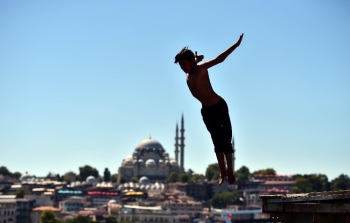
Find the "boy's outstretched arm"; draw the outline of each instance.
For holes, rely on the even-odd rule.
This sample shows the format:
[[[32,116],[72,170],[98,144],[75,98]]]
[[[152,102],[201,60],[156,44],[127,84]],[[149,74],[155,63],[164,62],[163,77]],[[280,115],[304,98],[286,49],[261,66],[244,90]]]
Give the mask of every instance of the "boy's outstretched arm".
[[[206,69],[208,69],[213,66],[217,65],[219,63],[223,62],[227,57],[229,55],[239,46],[243,38],[243,35],[245,34],[242,33],[239,38],[237,42],[231,46],[230,47],[215,58],[211,60],[204,62],[199,65],[200,66]]]

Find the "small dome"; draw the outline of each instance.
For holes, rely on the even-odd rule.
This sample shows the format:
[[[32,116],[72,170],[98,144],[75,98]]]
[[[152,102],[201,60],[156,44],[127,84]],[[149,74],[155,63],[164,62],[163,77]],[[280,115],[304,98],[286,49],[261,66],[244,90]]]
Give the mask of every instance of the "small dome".
[[[150,182],[148,178],[144,176],[139,179],[139,184],[149,184]]]
[[[28,181],[32,179],[33,177],[27,173],[23,174],[20,178],[21,181]]]
[[[76,175],[75,174],[73,171],[69,170],[68,171],[67,170],[65,174],[68,175],[74,175],[72,174]]]
[[[170,162],[171,165],[178,165],[177,161],[175,159],[171,159]]]
[[[95,184],[97,181],[95,177],[93,176],[89,176],[88,178],[87,176],[86,183],[92,184]]]
[[[145,164],[147,168],[148,167],[156,167],[156,163],[155,160],[151,159],[148,159]]]
[[[123,161],[123,162],[124,167],[126,164],[126,166],[134,164],[133,163],[133,157],[130,155],[126,157]]]
[[[138,162],[140,164],[144,164],[144,160],[143,159],[139,159]]]
[[[109,201],[108,204],[108,205],[112,204],[116,204],[117,203],[116,200],[113,199]]]

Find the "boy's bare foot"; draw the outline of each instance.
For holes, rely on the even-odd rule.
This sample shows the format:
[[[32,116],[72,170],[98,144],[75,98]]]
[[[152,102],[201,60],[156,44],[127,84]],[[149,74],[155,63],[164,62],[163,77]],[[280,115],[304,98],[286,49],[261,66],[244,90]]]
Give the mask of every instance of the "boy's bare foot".
[[[227,176],[226,172],[225,174],[220,174],[219,181],[219,186],[222,185],[225,180],[225,179]]]
[[[236,182],[236,178],[235,177],[233,174],[234,173],[228,173],[228,184],[231,185],[235,183]]]

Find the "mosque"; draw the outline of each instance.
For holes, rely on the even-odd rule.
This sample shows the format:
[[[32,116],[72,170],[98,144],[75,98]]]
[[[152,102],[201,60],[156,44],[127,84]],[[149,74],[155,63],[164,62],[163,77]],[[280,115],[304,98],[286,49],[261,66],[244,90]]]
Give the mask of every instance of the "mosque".
[[[119,184],[122,176],[127,180],[129,180],[134,177],[148,181],[151,183],[159,182],[160,183],[165,183],[171,172],[183,173],[185,169],[184,166],[184,146],[185,148],[184,139],[185,141],[184,132],[184,120],[183,115],[181,119],[180,138],[179,135],[178,125],[176,125],[175,142],[175,158],[171,158],[169,154],[157,140],[150,138],[144,140],[139,143],[132,154],[123,159],[122,164],[118,171],[118,182]]]
[[[157,140],[151,138],[151,137],[142,141],[137,145],[132,154],[123,159],[122,164],[118,171],[118,183],[120,183],[122,176],[128,181],[134,177],[139,179],[139,183],[154,183],[158,182],[161,183],[165,183],[169,176],[171,172],[176,171],[179,175],[185,171],[184,164],[184,150],[185,146],[184,141],[185,140],[184,133],[185,132],[184,125],[184,119],[182,114],[181,122],[180,135],[179,137],[179,131],[178,126],[176,123],[175,138],[175,158],[171,158],[169,154]],[[232,167],[234,171],[235,157],[233,152],[233,158]],[[232,145],[235,153],[234,145],[234,141],[232,141]]]

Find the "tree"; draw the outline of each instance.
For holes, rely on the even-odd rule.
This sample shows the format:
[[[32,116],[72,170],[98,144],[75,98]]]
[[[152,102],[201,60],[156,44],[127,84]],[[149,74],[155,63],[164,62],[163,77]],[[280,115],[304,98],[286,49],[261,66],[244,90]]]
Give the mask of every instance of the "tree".
[[[56,177],[57,181],[62,182],[63,180],[62,179],[64,178],[61,178],[60,174],[56,174]]]
[[[220,176],[220,171],[218,163],[213,163],[215,164],[211,164],[207,167],[206,171],[205,176],[208,181],[214,180],[218,180]]]
[[[136,177],[132,177],[130,180],[130,182],[137,183],[138,183],[138,179]]]
[[[111,182],[116,183],[118,179],[118,174],[113,174],[111,177]]]
[[[299,193],[318,192],[329,191],[330,187],[327,176],[323,174],[311,174],[309,175],[296,175],[295,184],[294,188],[293,186],[293,190],[295,193]]]
[[[29,195],[30,194],[29,191],[26,190],[22,188],[20,188],[20,189],[16,191],[15,196],[16,194],[16,198],[24,198],[25,195]]]
[[[249,168],[245,166],[242,166],[241,168],[236,171],[235,170],[235,174],[237,181],[238,182],[243,182],[249,180],[250,174]]]
[[[78,216],[74,218],[67,221],[67,223],[93,223],[93,222],[89,217],[83,216]]]
[[[178,182],[179,180],[179,174],[177,172],[173,171],[169,176],[167,180],[167,183]]]
[[[18,180],[18,178],[19,180],[22,174],[18,172],[14,172],[12,175],[12,177]]]
[[[79,167],[79,172],[80,170],[79,176],[81,181],[85,181],[89,176],[93,176],[97,179],[99,176],[98,170],[97,170],[94,168],[88,165],[83,166],[85,167]]]
[[[226,208],[228,204],[229,205],[240,205],[244,204],[242,200],[240,198],[238,193],[233,191],[231,192],[227,191],[225,192],[221,192],[221,191],[215,195],[212,199],[211,202],[214,208]]]
[[[123,176],[121,176],[120,181],[119,183],[122,184],[127,182],[126,178]]]
[[[108,168],[105,168],[104,173],[104,181],[106,182],[110,182],[111,180],[111,174]]]
[[[40,223],[58,223],[60,222],[58,218],[56,216],[53,211],[49,210],[44,210],[40,216]]]
[[[184,183],[188,182],[190,178],[188,174],[187,173],[183,173],[179,175],[179,181],[183,183]]]
[[[305,193],[312,192],[312,186],[310,182],[309,182],[307,178],[301,177],[297,177],[295,181],[295,186],[293,187],[293,191],[296,193]]]
[[[12,176],[12,174],[5,166],[1,166],[0,169],[0,175],[8,176]]]
[[[276,171],[272,168],[266,168],[268,169],[263,169],[255,171],[251,174],[253,176],[257,174],[265,174],[263,175],[269,174],[276,175]]]
[[[193,174],[191,178],[188,182],[189,183],[193,183],[197,181],[203,181],[205,179],[204,175],[200,174]]]
[[[331,190],[334,191],[342,190],[346,190],[350,189],[350,180],[349,176],[342,174],[336,178],[332,180],[330,184],[331,184]]]

